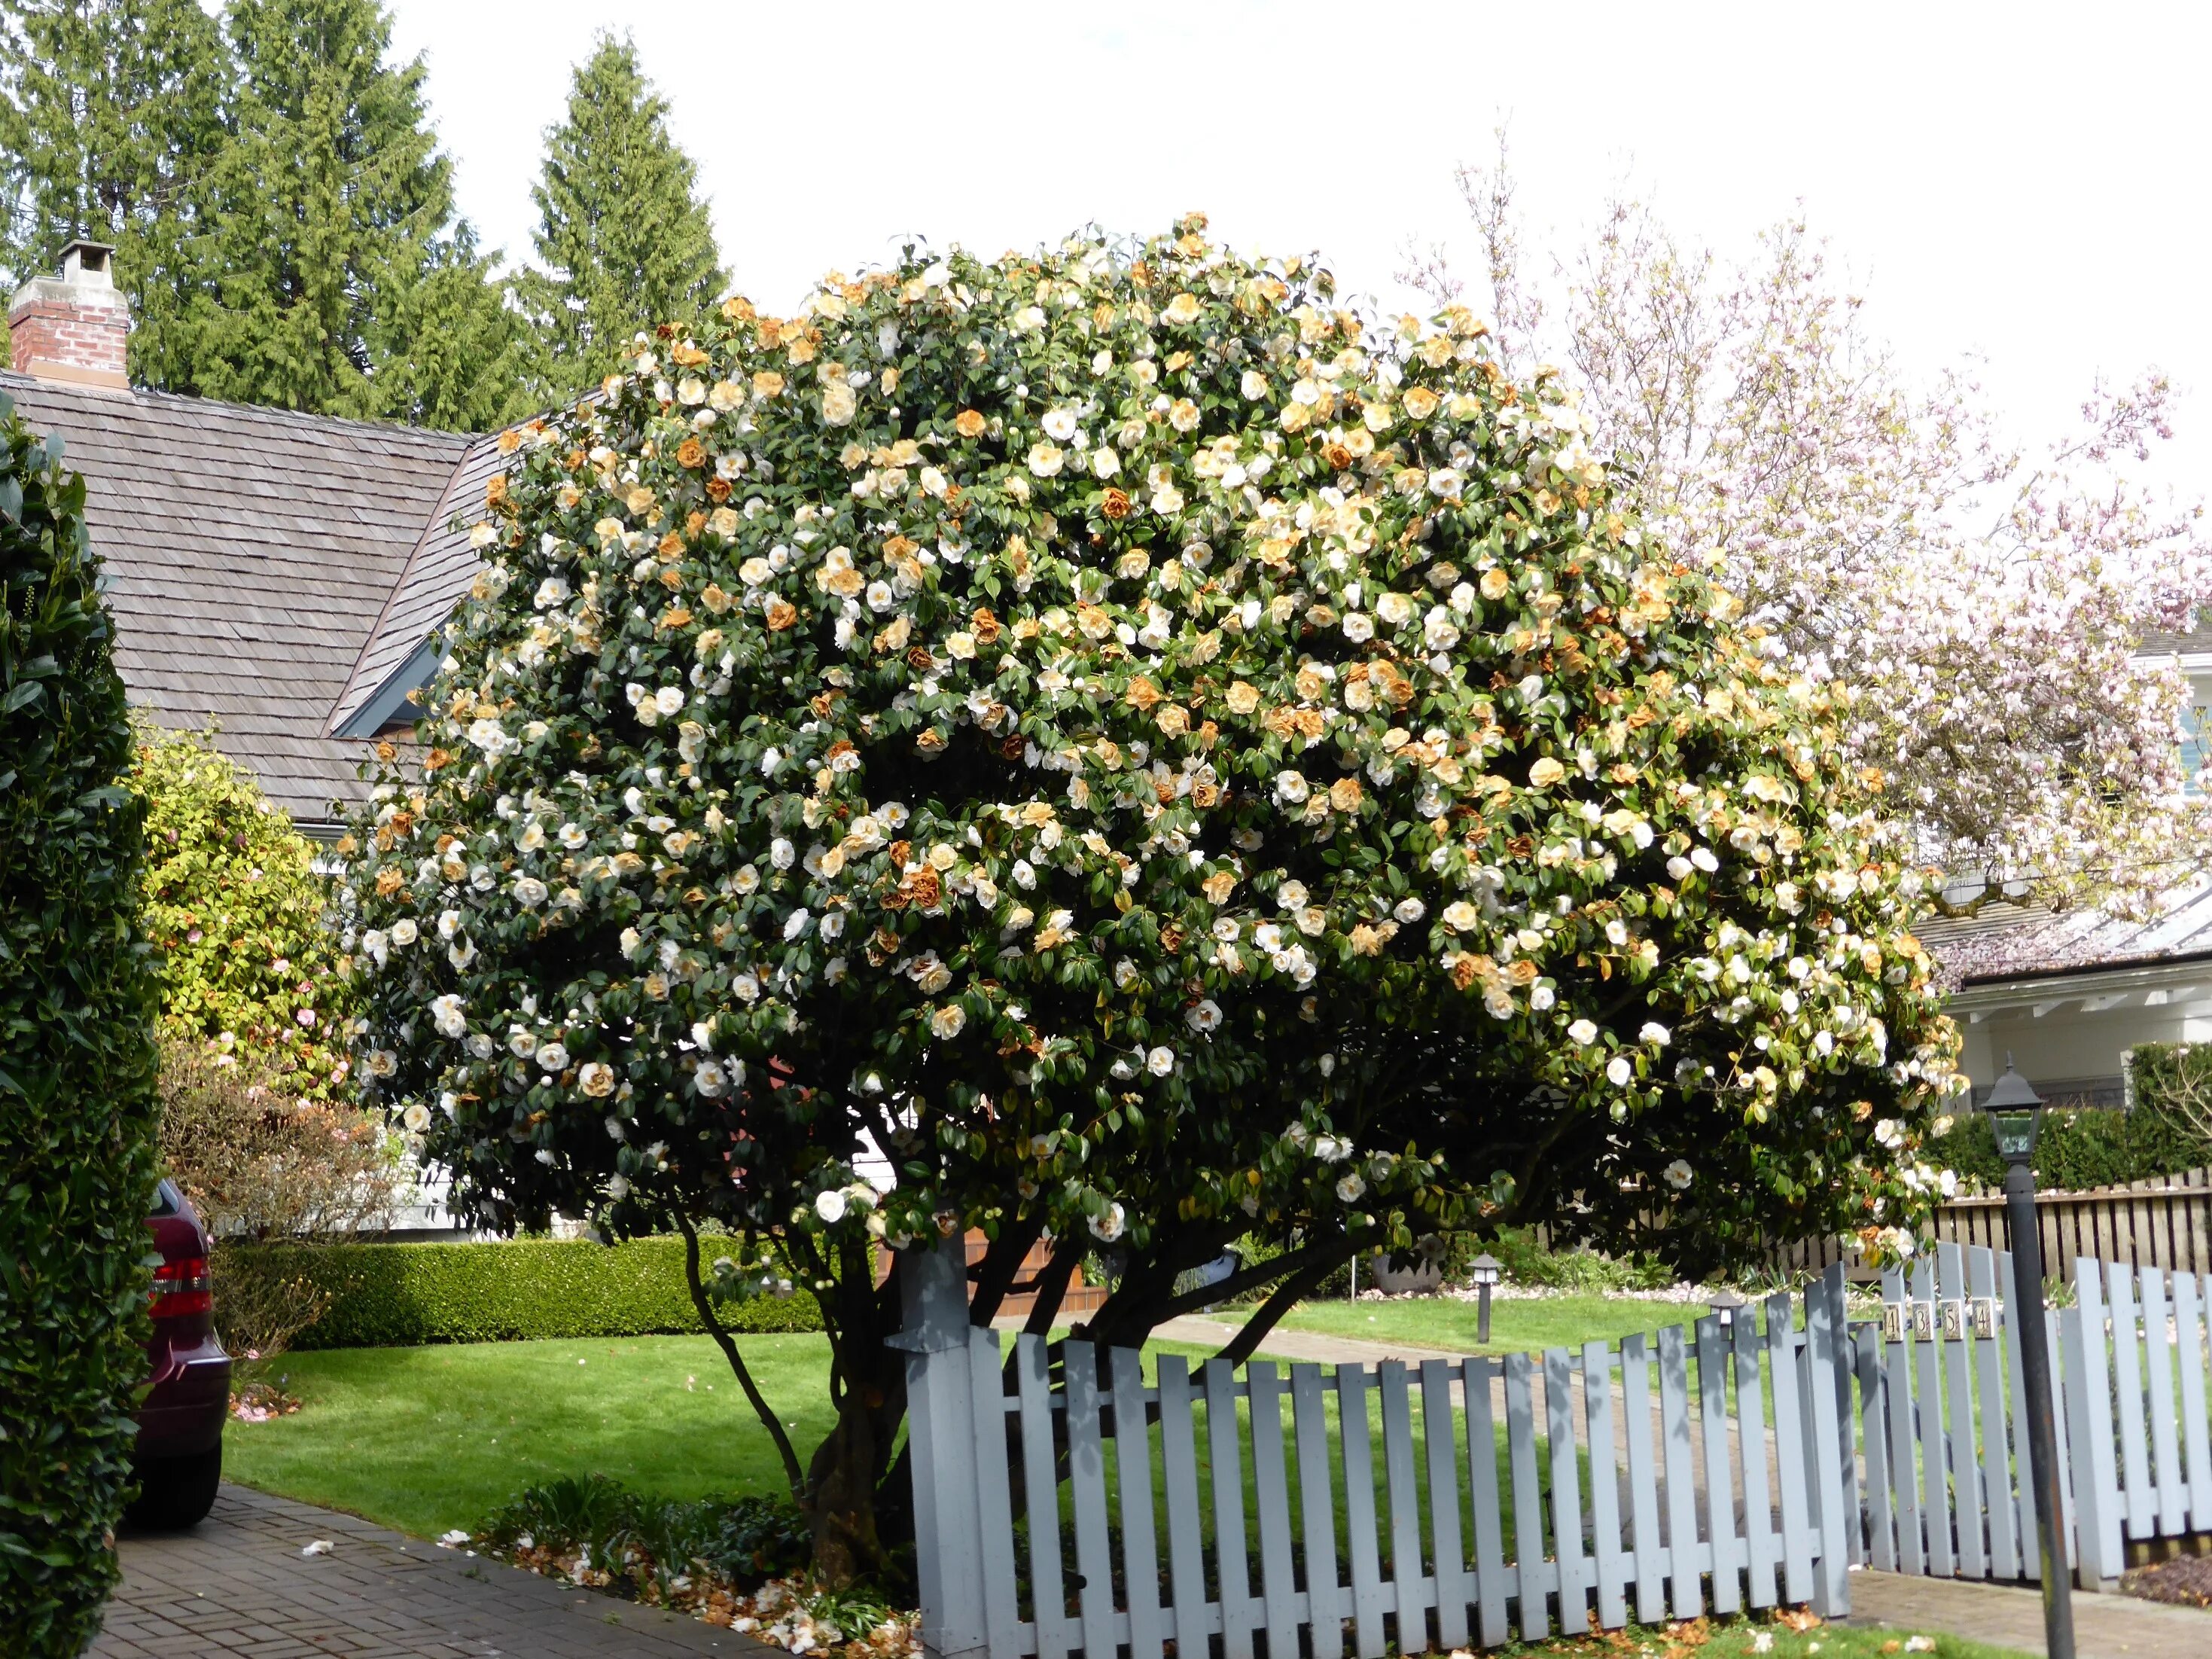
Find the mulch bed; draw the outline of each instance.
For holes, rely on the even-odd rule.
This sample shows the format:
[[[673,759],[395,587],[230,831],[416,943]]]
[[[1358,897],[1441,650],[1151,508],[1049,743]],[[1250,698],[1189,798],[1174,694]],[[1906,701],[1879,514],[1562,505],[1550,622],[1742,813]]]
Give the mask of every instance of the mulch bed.
[[[2150,1601],[2200,1608],[2212,1607],[2212,1556],[2183,1556],[2129,1571],[2121,1580],[2124,1593]]]

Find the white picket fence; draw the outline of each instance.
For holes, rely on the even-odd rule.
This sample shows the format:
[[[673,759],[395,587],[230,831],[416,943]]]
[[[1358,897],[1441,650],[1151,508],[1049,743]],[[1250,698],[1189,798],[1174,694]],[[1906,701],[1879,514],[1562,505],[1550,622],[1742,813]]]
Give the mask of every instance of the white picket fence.
[[[1881,1320],[1846,1327],[1843,1269],[1735,1316],[1537,1355],[1328,1367],[1158,1359],[1151,1383],[1138,1352],[1016,1337],[1010,1365],[995,1332],[969,1327],[960,1255],[934,1250],[908,1261],[905,1329],[924,1643],[933,1654],[1005,1659],[1160,1659],[1164,1648],[1223,1659],[1362,1659],[1678,1618],[1805,1602],[1830,1617],[1849,1611],[1847,1565],[1973,1579],[2032,1580],[2038,1572],[2017,1327],[2004,1316],[2012,1274],[2006,1254],[1946,1243],[1910,1274],[1887,1277]],[[2050,1319],[2069,1567],[2093,1589],[2118,1578],[2128,1540],[2212,1531],[2212,1463],[2205,1389],[2211,1283],[2083,1261],[2077,1303]]]

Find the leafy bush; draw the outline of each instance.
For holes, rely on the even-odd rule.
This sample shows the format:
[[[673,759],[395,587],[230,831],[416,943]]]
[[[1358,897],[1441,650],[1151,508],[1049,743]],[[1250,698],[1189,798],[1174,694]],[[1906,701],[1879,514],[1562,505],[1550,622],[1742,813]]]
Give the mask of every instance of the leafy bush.
[[[1501,1263],[1504,1280],[1516,1285],[1587,1292],[1659,1288],[1674,1282],[1677,1275],[1658,1261],[1642,1255],[1618,1259],[1585,1249],[1560,1251],[1547,1248],[1533,1229],[1507,1230],[1483,1247]],[[1462,1262],[1452,1276],[1464,1280],[1466,1269]]]
[[[134,921],[143,850],[142,812],[118,781],[130,765],[131,738],[124,687],[112,664],[113,623],[98,596],[100,565],[86,541],[83,480],[61,466],[62,442],[31,434],[0,394],[0,1651],[21,1656],[76,1655],[91,1638],[118,1571],[112,1534],[129,1491],[134,1389],[143,1376],[149,1212],[154,1182],[153,957]]]
[[[486,1519],[473,1536],[500,1554],[534,1550],[564,1555],[586,1550],[593,1565],[614,1574],[620,1589],[702,1568],[737,1589],[751,1589],[769,1578],[796,1572],[806,1564],[811,1544],[804,1516],[788,1501],[767,1497],[708,1498],[692,1502],[663,1500],[635,1493],[605,1476],[559,1479],[527,1490]]]
[[[264,797],[252,776],[216,750],[206,735],[140,725],[130,787],[145,803],[149,852],[144,894],[144,927],[162,953],[165,970],[161,1029],[174,1039],[213,1041],[227,1049],[256,1051],[278,1073],[288,1094],[311,1099],[343,1098],[350,1064],[343,1051],[343,1026],[352,1010],[348,982],[337,971],[337,935],[326,923],[328,886],[312,867],[313,847]]]
[[[2135,1104],[2131,1109],[2054,1109],[2046,1114],[2032,1164],[2039,1187],[2047,1190],[2095,1188],[2170,1176],[2212,1163],[2212,1142],[2191,1116],[2191,1103],[2212,1094],[2212,1048],[2187,1045],[2147,1045],[2134,1051]],[[2006,1171],[1984,1114],[1962,1110],[1954,1116],[1950,1129],[1930,1142],[1929,1160],[1953,1169],[1965,1182],[2001,1188]]]
[[[532,1239],[482,1243],[372,1243],[241,1247],[226,1258],[229,1273],[303,1280],[330,1300],[326,1310],[293,1340],[301,1349],[692,1333],[702,1329],[689,1296],[680,1239],[659,1236],[607,1247],[586,1240]],[[757,1297],[724,1306],[719,1316],[726,1328],[758,1334],[821,1330],[820,1308],[810,1295]]]

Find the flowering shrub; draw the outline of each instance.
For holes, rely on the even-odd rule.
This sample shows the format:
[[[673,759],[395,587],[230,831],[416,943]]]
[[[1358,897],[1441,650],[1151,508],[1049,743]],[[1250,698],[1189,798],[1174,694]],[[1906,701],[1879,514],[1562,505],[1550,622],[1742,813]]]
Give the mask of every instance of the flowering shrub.
[[[1732,591],[1806,674],[1857,691],[1843,707],[1847,754],[1891,775],[1886,809],[1913,832],[1919,854],[1945,871],[1948,901],[1972,908],[2001,893],[2143,915],[2212,850],[2212,812],[2189,793],[2178,726],[2191,696],[2179,669],[2136,658],[2147,632],[2188,632],[2212,591],[2201,505],[2168,499],[2140,469],[2171,433],[2172,389],[2162,374],[2088,391],[2078,429],[2037,451],[2018,447],[1964,373],[1917,387],[1899,374],[1802,220],[1777,226],[1739,269],[1677,238],[1645,204],[1616,198],[1589,244],[1556,270],[1566,283],[1555,293],[1522,268],[1503,156],[1496,169],[1463,169],[1460,184],[1482,235],[1505,362],[1528,366],[1554,352],[1571,365],[1598,452],[1630,461],[1631,497],[1651,535]],[[1413,274],[1433,292],[1456,293],[1451,274],[1436,265]]]
[[[287,1091],[311,1101],[345,1097],[349,1066],[342,1030],[348,1015],[345,982],[336,974],[337,934],[325,921],[329,902],[325,879],[313,871],[313,848],[264,798],[254,780],[198,733],[172,732],[145,723],[139,726],[130,787],[146,802],[149,848],[143,923],[165,966],[161,1030],[171,1037],[213,1042],[225,1054],[253,1050],[258,1064],[275,1067]]]
[[[474,536],[487,563],[426,700],[424,775],[386,769],[352,850],[350,951],[367,999],[366,1072],[479,1209],[506,1220],[588,1205],[618,1229],[707,1215],[755,1242],[713,1277],[744,1294],[787,1256],[826,1300],[846,1416],[799,1490],[862,1556],[875,1546],[852,1468],[886,1468],[903,1395],[879,1336],[896,1323],[896,1285],[872,1287],[868,1249],[982,1228],[978,1310],[997,1305],[1023,1253],[1048,1232],[1056,1283],[1101,1245],[1121,1269],[1094,1334],[1131,1341],[1176,1310],[1175,1279],[1247,1232],[1295,1244],[1200,1295],[1306,1288],[1355,1251],[1442,1230],[1558,1216],[1604,1239],[1672,1211],[1657,1247],[1695,1261],[1750,1249],[1769,1230],[1909,1226],[1926,1100],[1950,1086],[1952,1048],[1870,785],[1841,763],[1838,697],[1774,665],[1729,599],[1614,508],[1579,416],[1549,380],[1511,381],[1466,312],[1387,323],[1336,307],[1325,270],[1233,258],[1193,221],[1139,246],[1079,237],[1035,258],[907,256],[891,270],[825,283],[788,322],[733,300],[696,334],[643,337],[593,401],[518,433]]]
[[[30,434],[0,393],[0,1652],[27,1656],[77,1655],[91,1642],[118,1571],[113,1534],[131,1480],[132,1407],[143,1375],[149,1241],[145,1224],[154,1192],[154,982],[145,942],[135,922],[143,849],[140,810],[118,783],[130,763],[131,733],[123,684],[112,665],[113,623],[99,596],[100,568],[86,539],[83,479],[62,465],[62,441]]]

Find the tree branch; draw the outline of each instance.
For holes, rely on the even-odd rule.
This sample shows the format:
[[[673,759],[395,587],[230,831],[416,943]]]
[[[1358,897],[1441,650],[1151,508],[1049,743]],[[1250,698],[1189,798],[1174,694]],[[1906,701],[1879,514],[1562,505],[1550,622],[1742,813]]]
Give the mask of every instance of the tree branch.
[[[1218,1356],[1233,1365],[1244,1363],[1288,1310],[1320,1285],[1334,1269],[1333,1262],[1316,1262],[1288,1276]]]
[[[782,1424],[764,1399],[741,1357],[736,1343],[715,1314],[701,1278],[698,1236],[689,1218],[679,1214],[675,1218],[685,1241],[687,1279],[693,1304],[708,1332],[717,1343],[760,1420],[766,1426],[777,1449],[794,1502],[805,1503],[805,1481],[801,1466]]]

